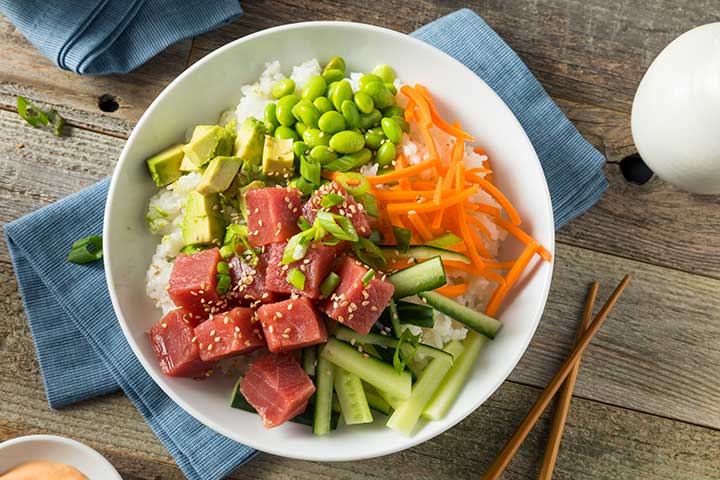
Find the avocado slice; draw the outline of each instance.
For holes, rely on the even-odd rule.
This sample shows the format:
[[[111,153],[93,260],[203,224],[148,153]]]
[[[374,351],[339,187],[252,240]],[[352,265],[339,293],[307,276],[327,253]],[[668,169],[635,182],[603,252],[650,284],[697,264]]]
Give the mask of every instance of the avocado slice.
[[[225,223],[223,216],[221,212],[220,199],[218,194],[213,194],[205,196],[196,191],[193,191],[188,194],[182,228],[183,239],[186,245],[203,244],[207,244],[211,243],[219,245],[224,235]]]
[[[259,166],[262,158],[264,137],[264,128],[261,122],[253,118],[247,118],[243,123],[237,134],[234,144],[234,156],[240,157],[251,166]]]
[[[211,160],[206,169],[196,190],[203,195],[222,192],[228,189],[236,176],[241,166],[242,162],[241,158],[235,157],[219,156]]]
[[[216,156],[225,156],[230,155],[230,150],[232,143],[229,133],[225,128],[215,125],[197,125],[194,130],[192,137],[189,143],[185,145],[183,149],[188,160],[198,167],[201,167],[207,163]]]
[[[187,173],[202,170],[202,167],[195,165],[189,158],[185,153],[182,160],[180,167],[180,171],[183,173]]]
[[[268,136],[265,136],[264,148],[262,158],[262,170],[263,174],[269,177],[288,177],[292,174],[294,167],[293,139],[280,139]]]
[[[146,160],[146,164],[154,181],[158,187],[163,187],[177,180],[182,175],[180,167],[184,156],[183,145],[175,145],[152,156]]]

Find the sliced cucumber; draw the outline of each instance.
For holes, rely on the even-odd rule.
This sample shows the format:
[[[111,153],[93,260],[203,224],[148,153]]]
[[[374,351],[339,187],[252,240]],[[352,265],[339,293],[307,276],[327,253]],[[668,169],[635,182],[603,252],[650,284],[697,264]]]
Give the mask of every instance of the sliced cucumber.
[[[381,390],[378,390],[378,395],[389,404],[392,409],[398,408],[402,404],[404,400]]]
[[[422,414],[423,418],[431,420],[439,420],[444,418],[465,384],[472,368],[475,363],[482,348],[488,340],[485,336],[479,334],[471,330],[464,341],[462,342],[463,350],[448,373],[446,375],[426,406]]]
[[[402,252],[396,248],[390,247],[381,247],[383,254],[388,260],[395,259],[402,259],[413,258],[419,261],[423,261],[432,257],[439,256],[444,260],[457,261],[469,264],[471,263],[469,257],[461,253],[437,247],[435,246],[424,245],[420,246],[411,246],[406,252]]]
[[[334,386],[338,396],[344,420],[347,425],[371,423],[373,419],[362,385],[360,378],[356,375],[349,372],[341,367],[334,366]]]
[[[415,295],[419,293],[433,290],[446,284],[447,280],[441,258],[440,256],[436,256],[426,261],[406,268],[394,273],[386,278],[395,286],[395,291],[393,297],[397,299]]]
[[[501,322],[480,312],[474,310],[436,292],[422,292],[417,295],[421,297],[432,307],[476,331],[490,338],[494,338],[502,326]]]
[[[387,427],[405,434],[410,435],[421,415],[426,405],[435,391],[442,381],[445,376],[452,366],[452,363],[444,359],[436,358],[431,361],[421,374],[416,382],[413,386],[411,396],[398,407],[389,418],[386,423]]]
[[[364,344],[374,345],[389,349],[395,349],[398,343],[397,339],[374,333],[370,333],[363,335],[344,326],[340,326],[335,333],[336,338],[352,345]],[[452,363],[454,358],[445,351],[431,346],[420,343],[417,347],[417,353],[435,358],[440,358],[448,360]]]
[[[363,380],[379,389],[406,400],[411,394],[411,374],[407,371],[398,374],[392,366],[366,354],[361,353],[350,345],[335,338],[330,338],[320,354],[332,363],[358,376]]]
[[[389,415],[392,409],[390,405],[379,393],[374,387],[364,382],[363,381],[363,386],[367,400],[368,404],[370,408],[376,411],[385,415]]]
[[[450,246],[463,242],[462,238],[450,232],[448,232],[430,241],[426,242],[426,245],[434,247],[443,249]]]
[[[315,376],[316,367],[317,359],[317,350],[315,346],[311,346],[302,350],[302,362],[303,368],[308,375],[312,377]]]
[[[399,321],[402,324],[410,324],[426,328],[432,328],[434,325],[435,313],[434,309],[425,305],[421,305],[414,303],[402,301],[396,302]]]
[[[334,376],[334,369],[331,363],[320,355],[317,359],[316,378],[315,382],[316,386],[314,415],[313,424],[313,434],[320,436],[329,433],[332,415],[333,390]]]

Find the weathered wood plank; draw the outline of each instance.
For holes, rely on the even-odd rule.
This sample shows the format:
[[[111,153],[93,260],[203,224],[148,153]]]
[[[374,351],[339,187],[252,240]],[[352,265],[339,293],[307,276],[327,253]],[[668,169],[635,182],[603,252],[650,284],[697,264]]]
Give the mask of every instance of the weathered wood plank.
[[[24,95],[41,104],[54,107],[73,124],[115,133],[127,135],[146,108],[165,86],[185,68],[191,44],[189,40],[173,45],[131,74],[96,77],[84,77],[59,69],[36,50],[14,27],[6,18],[0,15],[0,92],[0,108],[15,109],[16,95]],[[99,96],[107,94],[116,97],[119,108],[113,112],[102,112],[98,105]]]
[[[460,3],[439,1],[407,2],[396,0],[382,3],[382,8],[366,8],[364,3],[352,0],[330,2],[261,0],[244,5],[245,15],[231,24],[197,38],[190,57],[194,61],[227,42],[261,29],[292,22],[318,20],[343,20],[375,24],[408,33],[437,18],[465,6],[477,11],[515,49],[552,95],[629,112],[636,86],[650,62],[673,38],[692,27],[717,20],[720,16],[720,4],[712,0],[681,2],[669,0],[654,0],[650,2],[558,0],[535,0],[531,2],[509,2],[501,0],[485,0]]]

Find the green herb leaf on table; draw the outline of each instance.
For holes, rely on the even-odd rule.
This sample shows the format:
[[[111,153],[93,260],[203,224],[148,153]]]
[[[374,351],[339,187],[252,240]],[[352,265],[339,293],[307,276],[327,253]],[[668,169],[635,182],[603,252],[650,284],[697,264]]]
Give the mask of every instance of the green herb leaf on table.
[[[54,135],[61,136],[63,128],[65,124],[65,120],[55,109],[51,109],[48,113],[44,111],[35,105],[26,98],[22,96],[17,96],[17,106],[18,114],[30,125],[35,128],[39,126],[47,126],[48,124],[52,127]]]
[[[74,242],[68,255],[67,260],[70,262],[78,264],[84,264],[99,260],[103,255],[103,247],[102,238],[99,236],[92,235]]]

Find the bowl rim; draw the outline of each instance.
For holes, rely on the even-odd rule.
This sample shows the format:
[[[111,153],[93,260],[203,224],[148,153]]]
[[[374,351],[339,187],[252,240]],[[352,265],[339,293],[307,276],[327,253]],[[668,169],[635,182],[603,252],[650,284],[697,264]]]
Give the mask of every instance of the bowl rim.
[[[553,275],[555,259],[555,240],[554,217],[547,180],[536,152],[524,129],[513,112],[496,92],[478,75],[456,59],[439,49],[407,34],[383,27],[356,22],[336,21],[310,21],[286,24],[261,30],[234,40],[214,50],[185,70],[166,86],[145,111],[133,129],[124,146],[113,172],[107,199],[114,197],[118,179],[118,173],[128,160],[130,146],[164,97],[189,75],[210,60],[226,51],[265,35],[286,31],[310,28],[339,27],[382,33],[410,42],[423,49],[428,49],[445,57],[456,65],[470,73],[485,85],[488,95],[494,96],[502,108],[510,115],[509,119],[522,134],[515,141],[522,142],[531,154],[542,180],[539,186],[546,200],[544,207],[549,223],[549,245],[545,246],[553,256],[545,270],[544,287],[533,315],[534,320],[515,358],[509,362],[498,382],[489,388],[487,395],[476,400],[470,408],[456,419],[440,421],[442,427],[431,434],[423,434],[424,428],[417,431],[405,441],[370,454],[354,454],[346,450],[329,458],[321,456],[292,451],[278,447],[263,445],[251,438],[237,440],[234,430],[211,420],[200,410],[191,405],[178,395],[156,374],[133,341],[133,336],[122,314],[112,275],[111,254],[104,255],[103,259],[108,289],[114,310],[127,341],[146,372],[171,400],[197,420],[221,435],[260,451],[293,459],[331,462],[361,460],[379,457],[412,448],[445,432],[476,411],[504,383],[520,361],[535,333],[546,304]],[[103,237],[109,239],[111,202],[107,200],[104,214]]]

